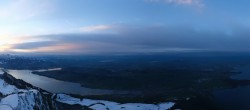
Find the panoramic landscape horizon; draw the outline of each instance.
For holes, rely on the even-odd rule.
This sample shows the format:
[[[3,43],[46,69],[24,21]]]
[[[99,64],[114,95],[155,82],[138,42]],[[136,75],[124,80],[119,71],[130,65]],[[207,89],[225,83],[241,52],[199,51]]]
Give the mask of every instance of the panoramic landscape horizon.
[[[225,0],[76,0],[72,1],[66,0],[0,0],[0,110],[250,110],[250,66],[250,17],[248,13],[250,1],[246,0],[229,1]]]

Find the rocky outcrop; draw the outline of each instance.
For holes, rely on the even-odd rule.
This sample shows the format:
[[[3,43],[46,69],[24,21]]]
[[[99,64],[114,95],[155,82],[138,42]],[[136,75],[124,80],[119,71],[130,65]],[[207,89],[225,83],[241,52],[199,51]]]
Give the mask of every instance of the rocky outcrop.
[[[72,105],[64,103],[58,102],[54,97],[53,99],[53,94],[39,88],[33,86],[19,79],[15,79],[14,77],[9,74],[5,72],[4,74],[0,74],[0,110],[81,110],[86,107],[78,105]]]
[[[54,94],[41,89],[25,82],[25,81],[18,79],[15,78],[9,74],[5,72],[6,73],[0,74],[0,110],[143,110],[147,109],[154,110],[166,110],[171,108],[176,103],[170,102],[155,104],[131,103],[127,103],[123,104],[115,102],[100,100],[84,99],[80,98],[76,98],[66,94]]]

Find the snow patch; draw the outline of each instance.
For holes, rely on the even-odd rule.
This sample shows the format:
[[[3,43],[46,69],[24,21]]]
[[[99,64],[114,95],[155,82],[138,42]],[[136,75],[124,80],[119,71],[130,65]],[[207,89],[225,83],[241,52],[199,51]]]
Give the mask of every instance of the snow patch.
[[[77,104],[84,106],[88,106],[88,107],[93,109],[96,110],[102,110],[106,109],[113,110],[146,110],[167,110],[174,106],[175,103],[174,102],[170,102],[162,103],[155,105],[157,104],[152,104],[134,103],[130,103],[122,104],[115,102],[100,100],[82,99],[72,97],[68,95],[62,94],[57,94],[56,100],[60,102],[72,105]]]
[[[35,106],[41,109],[45,110],[49,110],[49,108],[47,108],[43,105],[42,100],[43,100],[41,95],[38,90],[34,89],[28,89],[30,90],[23,89],[19,89],[14,86],[7,83],[4,80],[0,79],[0,94],[4,95],[3,96],[1,100],[0,101],[0,110],[34,110],[34,108]]]
[[[5,95],[11,94],[17,92],[17,88],[15,86],[7,84],[4,80],[0,79],[0,94],[1,92],[4,96]]]
[[[3,75],[4,73],[3,69],[2,71],[0,67],[0,75]]]
[[[16,108],[18,105],[18,95],[16,94],[11,94],[13,95],[9,95],[2,99],[0,103],[0,105],[8,105],[12,108]]]
[[[12,108],[8,105],[0,105],[0,110],[12,110]]]

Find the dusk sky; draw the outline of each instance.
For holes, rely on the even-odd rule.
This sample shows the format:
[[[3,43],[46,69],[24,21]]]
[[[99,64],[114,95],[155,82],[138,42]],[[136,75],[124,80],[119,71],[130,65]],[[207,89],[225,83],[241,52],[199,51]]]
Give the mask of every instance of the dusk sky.
[[[250,17],[249,10],[250,0],[0,0],[0,52],[5,53],[61,53],[82,54],[120,52],[163,52],[176,51],[180,52],[187,51],[250,51]]]

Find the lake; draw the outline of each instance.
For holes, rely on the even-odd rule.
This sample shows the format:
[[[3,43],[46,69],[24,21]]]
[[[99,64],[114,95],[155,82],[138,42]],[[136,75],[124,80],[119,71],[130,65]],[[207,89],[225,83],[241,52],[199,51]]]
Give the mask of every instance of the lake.
[[[79,84],[65,81],[62,81],[47,77],[34,74],[33,74],[31,70],[7,70],[7,72],[17,79],[21,79],[28,83],[32,84],[32,85],[43,89],[49,92],[56,93],[65,93],[70,94],[87,95],[98,95],[115,94],[122,94],[126,92],[124,92],[112,90],[94,89],[83,87]]]
[[[225,108],[229,110],[250,110],[250,86],[243,86],[241,87],[240,87],[229,89],[215,90],[213,94],[214,94],[214,99],[215,97],[216,102]],[[230,77],[233,79],[242,80],[250,80],[250,67],[248,66],[244,66],[246,67],[237,67],[236,70],[237,71],[241,72],[241,74],[237,74]]]
[[[236,70],[237,71],[242,72],[240,74],[232,75],[231,77],[232,79],[245,80],[250,80],[250,66],[245,66],[241,67],[237,67]]]

